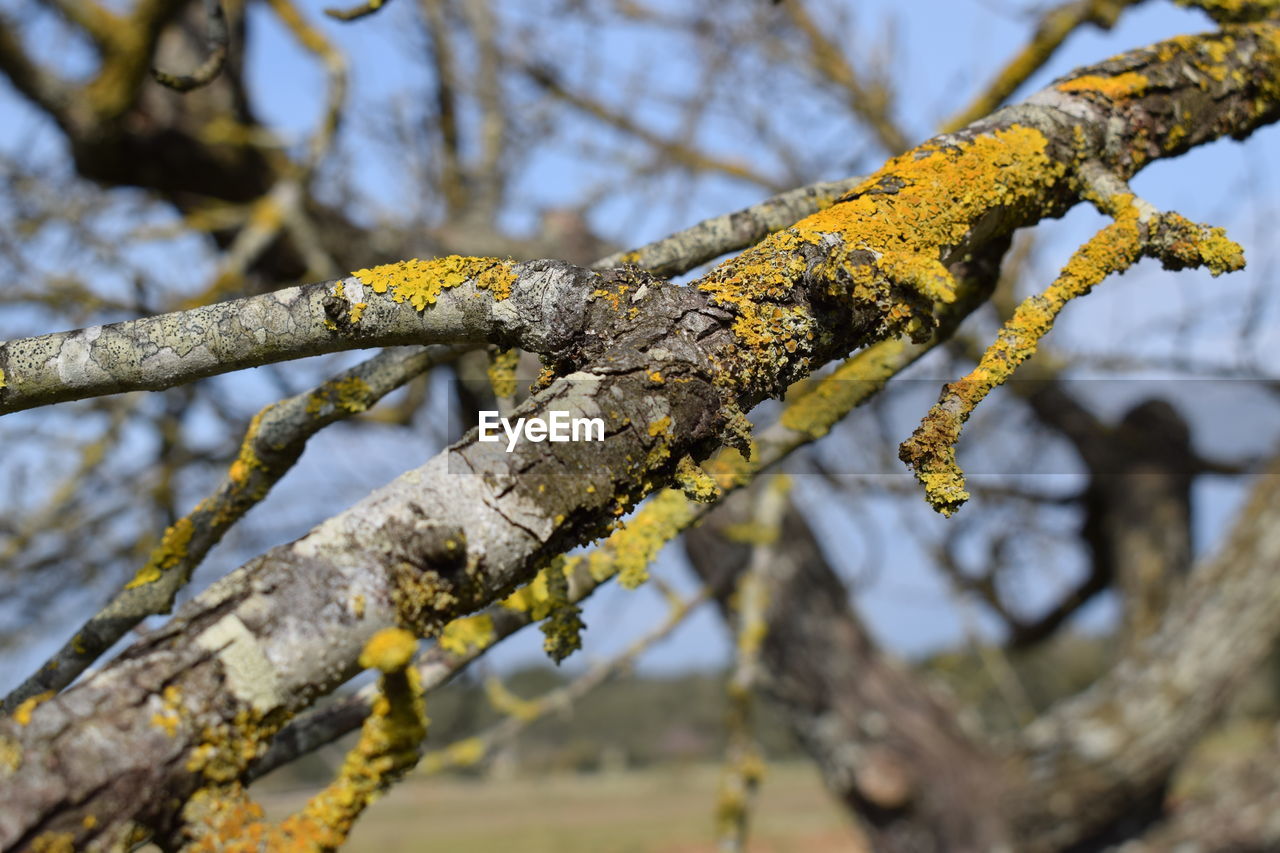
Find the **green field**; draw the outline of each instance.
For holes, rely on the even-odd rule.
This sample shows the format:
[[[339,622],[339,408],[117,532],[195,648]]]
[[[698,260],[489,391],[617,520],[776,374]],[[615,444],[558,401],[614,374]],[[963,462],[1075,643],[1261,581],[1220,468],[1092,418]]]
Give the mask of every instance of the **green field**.
[[[712,850],[712,815],[719,769],[711,765],[692,766],[595,774],[565,774],[505,780],[474,780],[416,775],[399,784],[364,815],[344,850],[374,853],[508,853],[699,853]],[[751,851],[766,853],[801,850],[822,853],[863,850],[848,822],[830,800],[810,764],[790,763],[770,765],[755,808]],[[264,794],[262,801],[272,818],[279,818],[305,803],[306,792]]]

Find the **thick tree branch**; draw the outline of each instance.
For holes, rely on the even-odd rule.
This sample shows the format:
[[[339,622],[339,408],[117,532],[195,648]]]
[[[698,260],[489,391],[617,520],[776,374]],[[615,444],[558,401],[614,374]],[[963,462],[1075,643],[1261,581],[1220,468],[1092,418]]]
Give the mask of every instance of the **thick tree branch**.
[[[844,415],[873,396],[889,378],[911,365],[941,338],[926,345],[910,345],[897,340],[878,343],[851,358],[829,377],[804,389],[785,407],[782,419],[757,435],[750,464],[736,450],[724,451],[706,465],[723,497],[745,486],[796,449],[821,437]],[[702,520],[720,501],[693,500],[677,488],[663,490],[647,501],[625,527],[616,531],[572,572],[568,600],[576,605],[594,593],[600,586],[624,572],[633,574],[647,565],[664,545]],[[533,610],[497,606],[447,625],[441,642],[424,653],[416,664],[426,691],[443,685],[492,646],[537,621]],[[377,693],[369,688],[298,717],[275,737],[267,754],[249,768],[253,779],[339,738],[359,726],[368,713]]]

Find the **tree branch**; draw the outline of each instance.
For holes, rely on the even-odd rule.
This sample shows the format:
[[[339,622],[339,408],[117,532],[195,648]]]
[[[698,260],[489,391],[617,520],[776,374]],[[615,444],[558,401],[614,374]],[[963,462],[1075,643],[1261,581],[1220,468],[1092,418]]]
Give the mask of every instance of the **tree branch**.
[[[207,553],[244,514],[259,503],[301,456],[310,437],[329,425],[365,410],[405,382],[457,354],[453,349],[443,347],[385,351],[312,390],[272,404],[255,416],[243,440],[237,459],[211,494],[164,532],[158,545],[135,576],[103,609],[91,617],[46,664],[6,697],[0,709],[9,714],[24,700],[47,691],[61,691],[146,616],[170,612],[176,595]]]
[[[0,846],[21,847],[48,833],[69,834],[68,843],[97,846],[123,837],[134,822],[167,830],[192,792],[241,775],[287,718],[354,674],[361,649],[376,631],[399,623],[426,635],[508,593],[561,553],[604,532],[618,515],[672,476],[683,457],[703,458],[720,440],[740,441],[744,410],[835,357],[905,332],[927,340],[940,304],[957,299],[957,281],[949,267],[997,246],[1001,254],[1013,230],[1061,213],[1080,200],[1079,164],[1094,159],[1124,178],[1151,160],[1230,133],[1241,136],[1280,115],[1280,26],[1261,22],[1220,34],[1175,40],[1113,59],[970,127],[893,160],[835,205],[768,239],[684,288],[618,274],[600,277],[602,295],[588,305],[589,325],[565,341],[560,311],[579,318],[585,311],[563,304],[582,278],[574,269],[545,265],[547,278],[565,281],[526,323],[546,324],[539,346],[560,351],[567,373],[516,410],[526,418],[556,410],[606,421],[606,440],[592,443],[520,443],[511,453],[470,433],[455,445],[292,542],[254,559],[184,607],[169,625],[136,644],[98,674],[56,698],[25,704],[0,729],[21,766],[24,784],[0,802]],[[294,289],[281,317],[300,301],[308,324],[316,322],[326,287]],[[517,287],[508,300],[472,299],[486,322],[494,307],[525,299],[532,287]],[[453,328],[466,329],[465,312],[443,302],[421,316],[454,315]],[[248,326],[225,311],[222,318],[243,339]],[[1190,113],[1190,125],[1176,128],[1168,117]],[[20,370],[39,370],[43,359],[26,359]],[[535,275],[525,264],[513,278]],[[152,720],[168,708],[165,726]]]

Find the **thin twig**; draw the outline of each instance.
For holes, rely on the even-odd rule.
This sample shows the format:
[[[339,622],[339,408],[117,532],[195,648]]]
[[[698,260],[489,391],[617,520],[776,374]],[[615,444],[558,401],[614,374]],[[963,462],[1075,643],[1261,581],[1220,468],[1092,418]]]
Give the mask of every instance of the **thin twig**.
[[[324,9],[324,13],[329,17],[346,22],[356,20],[373,14],[381,10],[391,0],[367,0],[367,2],[357,5],[344,8],[330,7]]]
[[[782,522],[788,506],[788,479],[779,476],[756,496],[752,522],[753,531],[761,537],[754,545],[747,569],[739,578],[736,597],[737,621],[735,664],[727,685],[729,709],[727,721],[727,746],[716,805],[718,848],[725,853],[742,853],[747,846],[750,813],[756,792],[763,775],[763,762],[753,728],[755,686],[759,680],[761,665],[760,657],[769,622],[770,573],[776,561]]]

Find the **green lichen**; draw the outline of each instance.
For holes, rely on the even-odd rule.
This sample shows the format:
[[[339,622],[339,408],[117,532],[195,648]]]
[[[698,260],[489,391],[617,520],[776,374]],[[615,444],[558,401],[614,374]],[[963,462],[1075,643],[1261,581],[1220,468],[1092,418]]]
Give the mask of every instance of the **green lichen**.
[[[694,501],[703,503],[712,502],[720,496],[721,492],[715,482],[697,463],[691,456],[685,455],[678,462],[675,473],[675,482],[687,498]]]
[[[545,574],[549,610],[539,629],[544,633],[544,649],[550,658],[558,664],[581,647],[581,633],[586,627],[581,617],[581,608],[570,599],[569,580],[572,564],[563,557],[558,557],[548,568]]]

